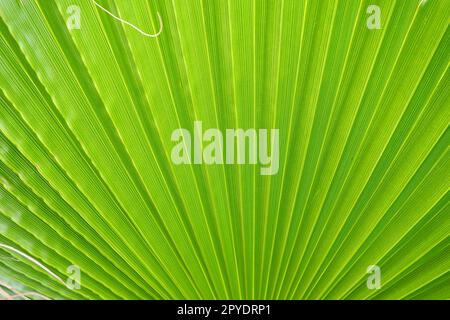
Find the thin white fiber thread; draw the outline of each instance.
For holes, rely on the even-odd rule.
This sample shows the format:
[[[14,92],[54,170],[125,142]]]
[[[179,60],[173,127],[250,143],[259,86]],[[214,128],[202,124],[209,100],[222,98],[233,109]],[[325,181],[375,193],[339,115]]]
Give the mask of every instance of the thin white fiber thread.
[[[26,259],[33,263],[45,271],[51,276],[65,286],[66,285],[64,281],[58,276],[41,263],[32,257],[26,254],[15,248],[2,243],[0,243],[0,247],[11,251],[20,255]]]
[[[158,33],[154,34],[150,34],[145,32],[136,26],[125,20],[115,15],[99,4],[94,0],[93,0],[94,4],[101,9],[119,21],[131,27],[136,30],[143,35],[147,37],[157,37],[162,33],[163,29],[163,22],[159,12],[157,12],[158,17],[160,25],[160,29]]]

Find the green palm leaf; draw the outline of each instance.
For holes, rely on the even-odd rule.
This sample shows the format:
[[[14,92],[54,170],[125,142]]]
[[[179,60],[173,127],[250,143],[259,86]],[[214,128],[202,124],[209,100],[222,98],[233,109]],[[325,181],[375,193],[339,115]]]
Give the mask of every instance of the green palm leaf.
[[[450,299],[449,119],[450,115],[450,0],[315,1],[311,0],[247,1],[115,0],[1,0],[0,72],[0,298],[28,293],[28,298],[83,299]],[[171,159],[173,131],[182,128],[194,131],[194,121],[201,121],[204,128],[279,129],[279,170],[273,175],[260,175],[261,165],[176,165]],[[81,270],[81,287],[74,289],[65,285],[70,265]],[[381,8],[381,29],[367,28],[371,4]],[[370,265],[381,269],[381,288],[374,290],[367,285]],[[69,28],[68,22],[79,10],[79,28]]]

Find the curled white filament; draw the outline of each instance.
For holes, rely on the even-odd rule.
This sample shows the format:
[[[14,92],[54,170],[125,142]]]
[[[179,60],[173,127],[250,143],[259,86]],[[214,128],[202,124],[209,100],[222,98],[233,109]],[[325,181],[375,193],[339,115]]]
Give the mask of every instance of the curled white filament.
[[[57,275],[41,263],[32,257],[11,246],[1,243],[0,244],[0,248],[3,248],[13,252],[23,257],[45,271],[46,272],[52,277],[65,286],[65,282]]]
[[[115,15],[111,12],[99,4],[94,0],[93,0],[94,4],[102,10],[104,11],[119,21],[131,27],[143,35],[147,37],[157,37],[162,33],[163,29],[163,22],[159,12],[157,12],[158,17],[160,26],[158,33],[154,34],[150,34],[145,32],[136,26],[125,20]]]

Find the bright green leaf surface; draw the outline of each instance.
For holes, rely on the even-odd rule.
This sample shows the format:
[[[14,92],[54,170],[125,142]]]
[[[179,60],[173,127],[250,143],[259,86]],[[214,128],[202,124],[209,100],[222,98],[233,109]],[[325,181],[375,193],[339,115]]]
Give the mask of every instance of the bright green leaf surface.
[[[99,0],[98,4],[147,33],[156,33],[163,22],[159,37],[148,37],[103,11],[91,0],[0,0],[0,243],[28,255],[65,280],[68,266],[75,265],[81,269],[81,289],[71,290],[29,259],[0,246],[0,293],[32,292],[54,299],[450,299],[449,121],[450,117],[450,0],[323,0],[247,0]],[[171,161],[172,132],[181,127],[191,131],[195,120],[203,122],[203,128],[280,129],[279,171],[274,175],[260,175],[260,165],[176,165]],[[381,290],[367,288],[367,267],[373,265],[381,267]],[[381,29],[367,28],[367,8],[373,4],[381,7]],[[67,8],[75,4],[80,10],[80,29],[69,29],[66,24],[71,15]]]

